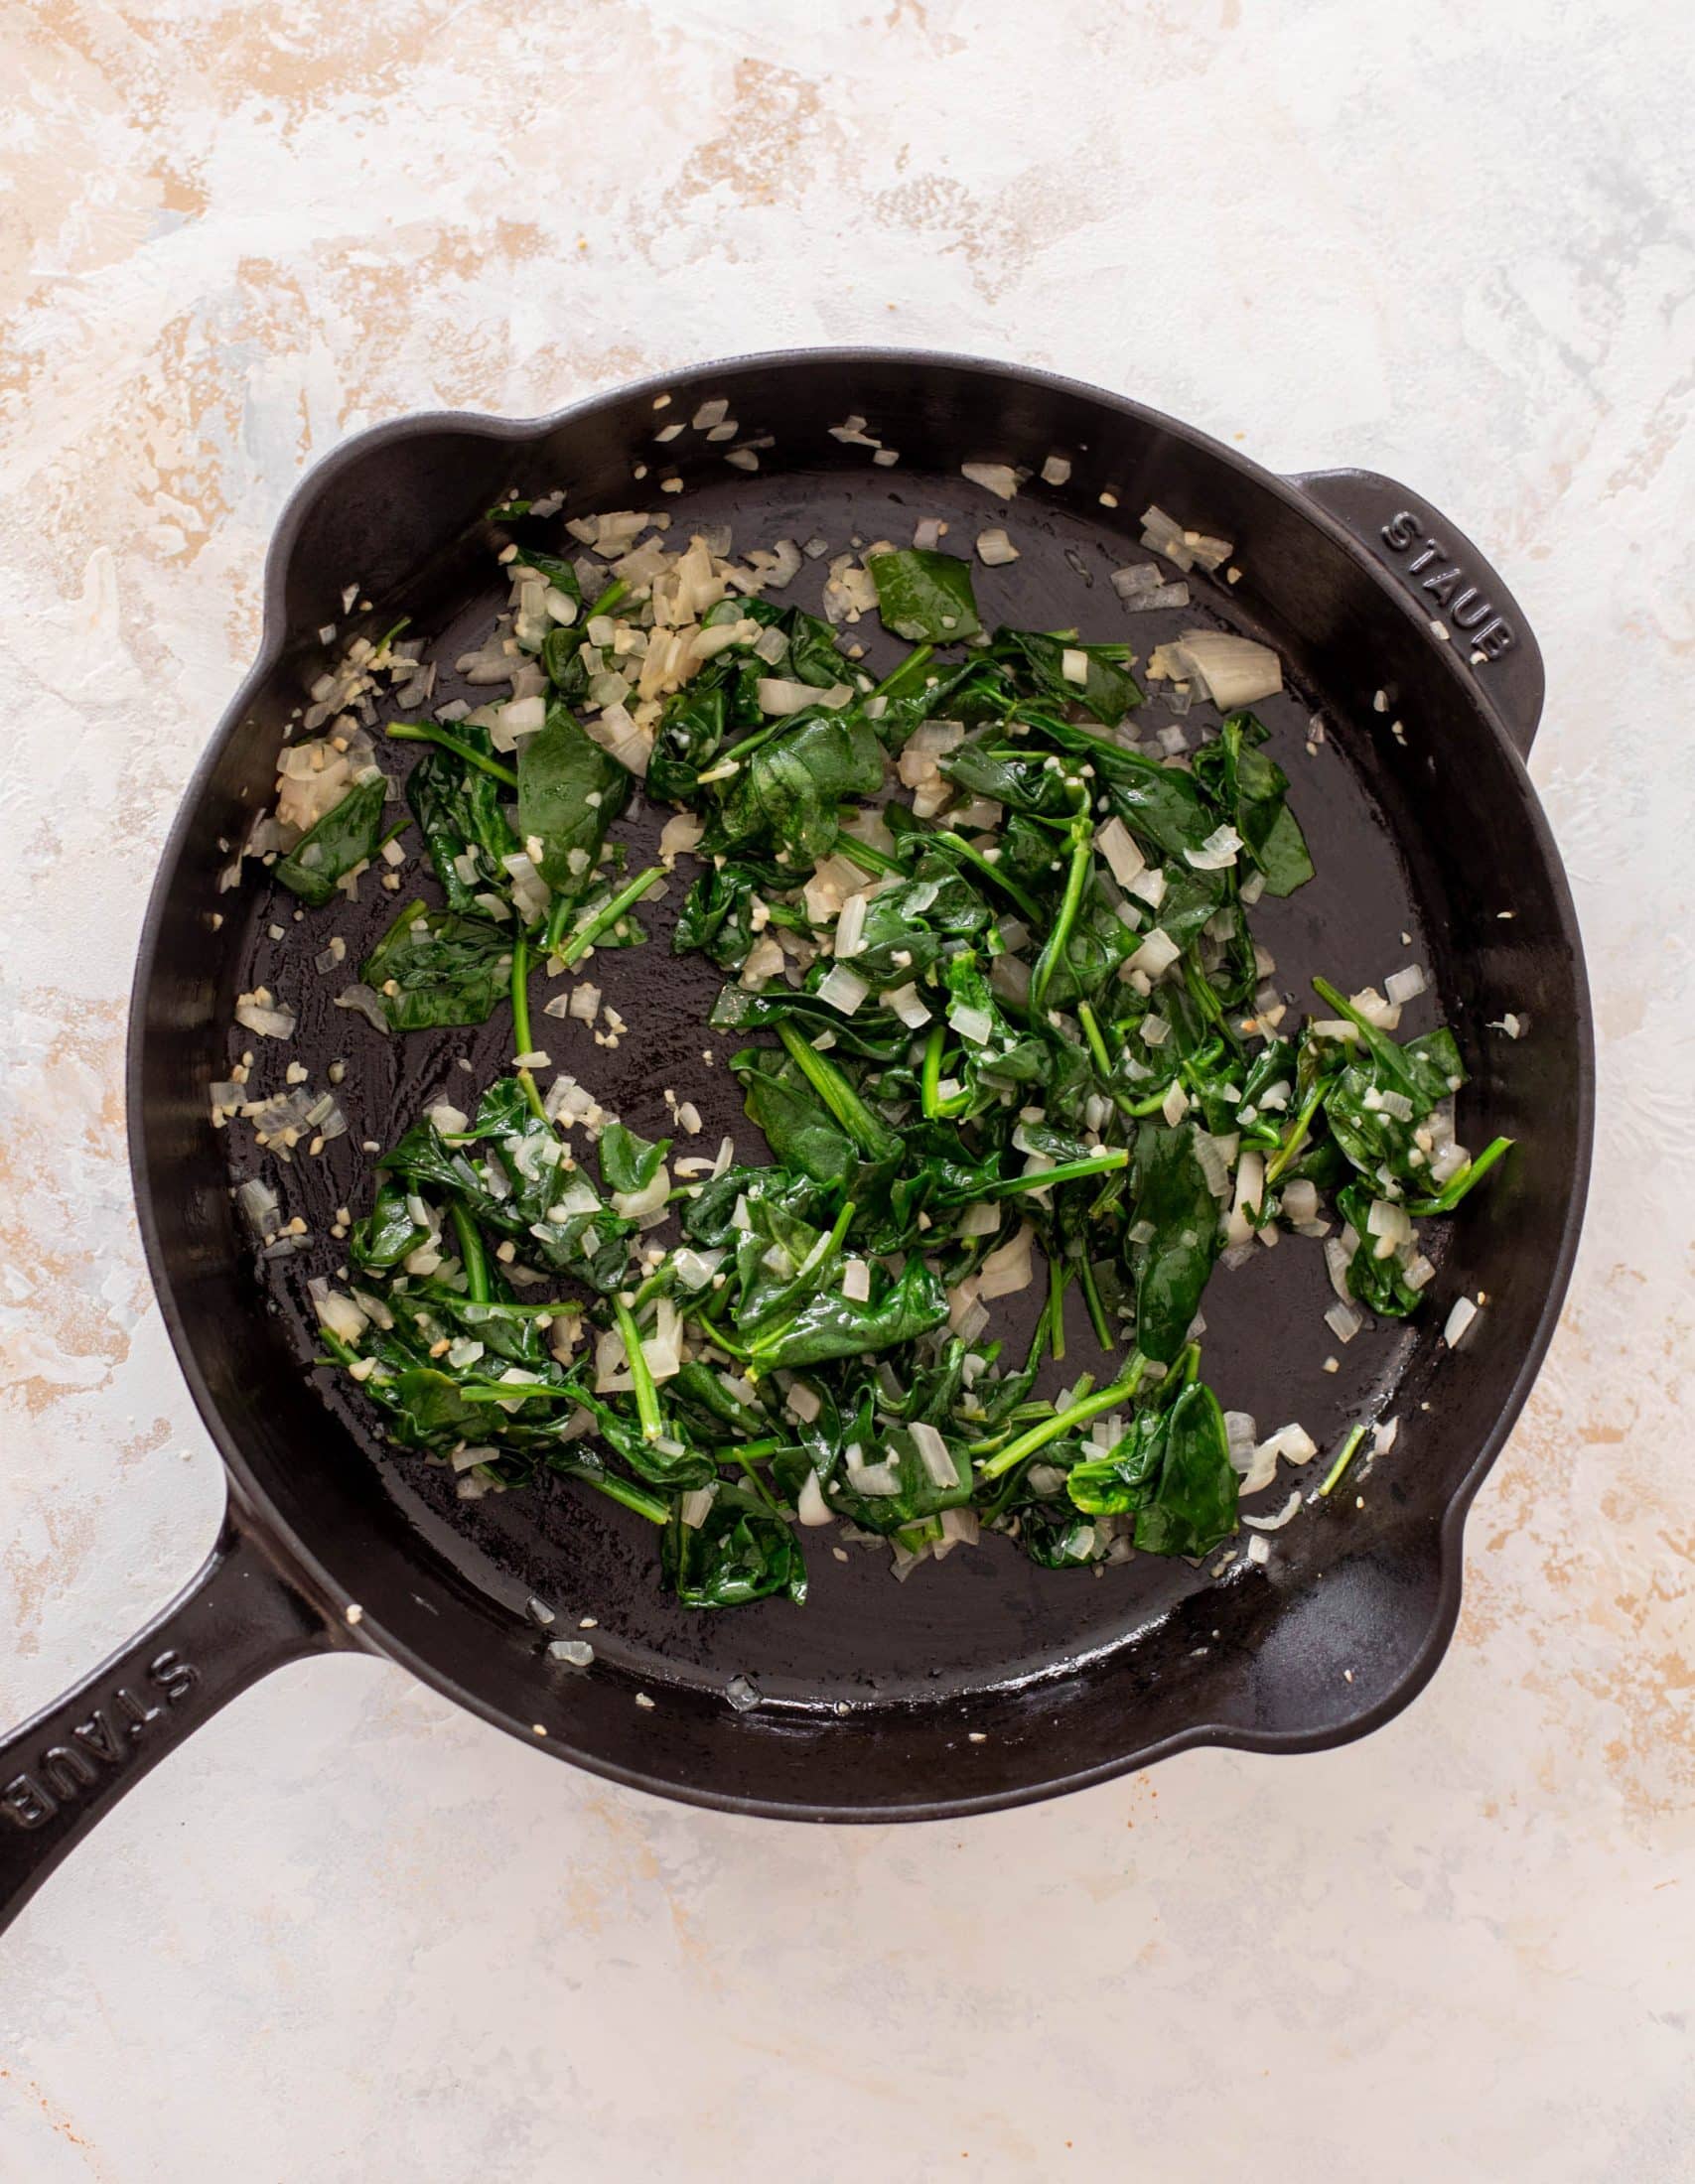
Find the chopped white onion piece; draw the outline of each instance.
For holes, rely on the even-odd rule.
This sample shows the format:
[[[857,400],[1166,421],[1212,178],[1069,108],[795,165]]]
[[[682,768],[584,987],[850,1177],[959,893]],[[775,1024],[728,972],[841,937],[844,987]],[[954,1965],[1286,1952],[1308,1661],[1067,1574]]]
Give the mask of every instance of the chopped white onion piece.
[[[1113,816],[1095,832],[1095,847],[1105,859],[1115,879],[1121,887],[1128,887],[1146,869],[1146,858],[1120,818]]]
[[[1222,870],[1234,865],[1243,844],[1243,840],[1232,825],[1222,824],[1208,835],[1199,849],[1185,849],[1184,857],[1191,866],[1199,870]]]
[[[838,962],[859,952],[863,943],[862,937],[870,898],[861,892],[849,897],[843,905],[837,918],[834,944],[835,955]]]
[[[692,812],[677,812],[668,818],[659,838],[658,853],[662,859],[692,852],[697,848],[705,830],[704,818]]]
[[[660,1162],[649,1182],[638,1190],[613,1193],[610,1201],[615,1212],[625,1219],[639,1221],[649,1214],[659,1211],[665,1204],[672,1183],[666,1163]]]
[[[1176,646],[1167,648],[1188,678],[1200,681],[1211,702],[1225,712],[1258,702],[1281,691],[1283,685],[1280,659],[1273,649],[1228,631],[1185,631]]]
[[[684,1493],[679,1499],[678,1513],[681,1524],[689,1529],[697,1529],[704,1524],[717,1494],[715,1485],[710,1484]]]
[[[1014,545],[1005,529],[997,527],[981,531],[976,538],[976,551],[979,559],[986,567],[1009,565],[1020,558],[1019,549]]]
[[[902,1488],[899,1464],[894,1462],[881,1462],[872,1466],[865,1461],[863,1449],[858,1442],[850,1442],[844,1452],[844,1461],[849,1485],[857,1492],[871,1498],[887,1498],[899,1494]]]
[[[1463,1294],[1452,1306],[1444,1327],[1444,1340],[1451,1349],[1458,1347],[1479,1315],[1479,1306]]]
[[[848,1299],[861,1302],[868,1301],[871,1294],[871,1268],[867,1261],[856,1257],[843,1262],[841,1277],[841,1295]]]
[[[1052,454],[1045,459],[1041,469],[1041,475],[1043,481],[1056,486],[1065,483],[1071,476],[1072,466],[1070,460],[1056,454]]]
[[[1399,1247],[1410,1244],[1414,1234],[1411,1220],[1404,1205],[1381,1199],[1374,1199],[1369,1207],[1366,1226],[1368,1234],[1378,1240],[1374,1256],[1380,1259],[1391,1257]]]
[[[1287,1500],[1275,1515],[1267,1516],[1243,1515],[1242,1524],[1258,1532],[1267,1533],[1281,1529],[1293,1518],[1301,1506],[1303,1497],[1299,1488],[1293,1490]]]
[[[790,1414],[801,1423],[811,1423],[820,1415],[821,1400],[815,1390],[803,1381],[796,1379],[788,1387],[785,1397],[785,1405]]]
[[[1352,1256],[1352,1248],[1341,1238],[1327,1237],[1324,1242],[1324,1252],[1329,1280],[1339,1301],[1347,1304],[1351,1302],[1351,1292],[1347,1283],[1347,1272]]]
[[[237,1024],[261,1036],[287,1040],[293,1035],[297,1020],[293,1012],[283,1008],[268,1007],[257,1002],[249,996],[238,1001],[234,1011],[234,1019]]]
[[[1181,956],[1182,950],[1166,933],[1162,927],[1154,926],[1128,961],[1129,968],[1141,971],[1151,979],[1161,977]]]
[[[960,1483],[955,1459],[940,1433],[933,1425],[921,1421],[914,1423],[909,1431],[916,1449],[932,1483],[942,1490],[954,1490]]]
[[[902,1023],[912,1029],[919,1028],[931,1021],[931,1013],[919,997],[916,984],[910,983],[881,995],[881,1004],[896,1015]]]
[[[832,1522],[833,1514],[825,1498],[815,1469],[809,1469],[805,1481],[797,1498],[796,1511],[800,1525],[808,1527],[819,1527]]]
[[[1031,1251],[1034,1232],[1029,1223],[1022,1223],[1014,1237],[986,1256],[977,1278],[979,1297],[986,1300],[1018,1293],[1029,1286],[1033,1278]]]
[[[1009,499],[1017,494],[1020,482],[1018,474],[1011,466],[989,463],[963,463],[960,472],[969,480],[981,486],[997,497]]]
[[[1414,965],[1390,974],[1385,980],[1384,989],[1387,1000],[1392,1004],[1400,1006],[1422,995],[1427,989],[1428,983],[1423,968]]]
[[[1256,1229],[1252,1216],[1260,1213],[1264,1192],[1265,1158],[1259,1151],[1250,1149],[1241,1153],[1237,1165],[1234,1193],[1226,1231],[1227,1243],[1239,1245],[1250,1241]]]
[[[838,965],[833,967],[817,988],[817,997],[846,1016],[853,1016],[871,992],[867,982],[852,971]]]
[[[1160,554],[1185,571],[1193,567],[1195,557],[1186,543],[1184,528],[1156,504],[1150,504],[1141,517],[1142,526],[1141,543],[1146,549]]]
[[[849,685],[838,683],[826,689],[785,679],[761,677],[756,684],[756,698],[762,712],[773,717],[789,716],[809,707],[840,708],[854,695]]]
[[[1358,1312],[1348,1305],[1337,1301],[1328,1307],[1324,1316],[1327,1323],[1340,1342],[1345,1344],[1351,1341],[1365,1323]]]
[[[1280,1208],[1282,1218],[1294,1224],[1313,1221],[1319,1217],[1319,1193],[1315,1183],[1307,1179],[1296,1179],[1285,1185],[1281,1194]],[[1262,1098],[1261,1107],[1267,1104]]]

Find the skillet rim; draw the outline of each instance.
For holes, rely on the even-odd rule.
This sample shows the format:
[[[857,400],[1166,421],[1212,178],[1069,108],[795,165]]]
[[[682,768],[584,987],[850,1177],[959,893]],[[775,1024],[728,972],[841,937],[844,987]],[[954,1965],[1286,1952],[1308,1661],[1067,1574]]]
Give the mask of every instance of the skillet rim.
[[[1393,611],[1419,624],[1431,650],[1428,620],[1411,595],[1357,535],[1308,491],[1232,447],[1144,403],[1059,373],[957,352],[868,344],[761,351],[721,358],[598,390],[555,411],[518,419],[472,411],[413,411],[351,436],[310,469],[290,493],[268,547],[262,585],[263,618],[257,651],[181,793],[142,915],[126,1025],[125,1114],[139,1233],[166,1329],[189,1391],[224,1465],[236,1522],[313,1597],[327,1619],[327,1645],[363,1650],[398,1663],[445,1697],[535,1749],[534,1730],[366,1617],[350,1633],[341,1614],[345,1591],[317,1551],[277,1509],[203,1375],[160,1233],[143,1117],[143,1052],[166,903],[213,770],[289,642],[285,603],[294,552],[308,518],[348,469],[381,446],[430,433],[457,432],[514,445],[533,442],[615,404],[754,370],[794,372],[913,365],[1064,394],[1168,436],[1242,477],[1342,550]],[[1534,1326],[1489,1431],[1450,1494],[1435,1541],[1437,1579],[1429,1623],[1395,1682],[1371,1704],[1332,1719],[1273,1730],[1203,1719],[1093,1765],[991,1791],[850,1807],[728,1793],[625,1763],[550,1734],[542,1748],[592,1774],[686,1804],[754,1817],[859,1824],[951,1818],[1031,1804],[1116,1778],[1187,1749],[1210,1746],[1291,1755],[1340,1746],[1371,1732],[1405,1708],[1426,1688],[1452,1638],[1464,1588],[1464,1525],[1474,1499],[1522,1412],[1558,1325],[1579,1243],[1591,1164],[1595,1098],[1594,1029],[1582,941],[1567,875],[1523,758],[1500,713],[1452,644],[1437,644],[1456,693],[1509,763],[1526,830],[1525,849],[1549,887],[1578,1004],[1571,1048],[1577,1124],[1560,1237]]]

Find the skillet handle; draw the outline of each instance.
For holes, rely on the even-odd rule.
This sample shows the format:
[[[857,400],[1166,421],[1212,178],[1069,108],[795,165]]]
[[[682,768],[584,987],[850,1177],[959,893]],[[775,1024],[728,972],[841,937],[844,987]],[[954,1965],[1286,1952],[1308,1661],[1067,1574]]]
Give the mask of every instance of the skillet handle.
[[[1542,711],[1546,683],[1539,647],[1517,603],[1478,547],[1418,493],[1380,475],[1354,469],[1294,475],[1289,481],[1340,522],[1408,592],[1421,614],[1447,631],[1454,657],[1471,671],[1480,695],[1521,756],[1528,759]]]
[[[197,1576],[140,1634],[33,1719],[0,1740],[0,1931],[6,1927],[68,1852],[167,1752],[259,1677],[295,1659],[345,1642],[281,1571],[231,1507],[213,1550]]]

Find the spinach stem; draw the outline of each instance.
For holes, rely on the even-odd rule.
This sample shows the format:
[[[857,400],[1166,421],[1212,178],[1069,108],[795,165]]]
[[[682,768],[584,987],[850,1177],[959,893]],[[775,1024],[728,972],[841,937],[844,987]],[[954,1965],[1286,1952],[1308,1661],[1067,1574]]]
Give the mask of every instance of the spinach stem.
[[[946,1038],[946,1024],[939,1022],[933,1025],[926,1038],[920,1073],[920,1109],[925,1118],[931,1120],[944,1119],[962,1114],[970,1106],[972,1095],[968,1089],[945,1100],[939,1094],[941,1058]]]
[[[760,1474],[757,1463],[761,1456],[773,1453],[784,1443],[773,1438],[769,1441],[738,1445],[733,1450],[736,1461],[744,1471],[756,1491],[774,1512],[781,1515],[782,1505]]]
[[[1093,864],[1093,827],[1085,815],[1072,822],[1072,846],[1064,892],[1057,917],[1031,976],[1028,1003],[1032,1013],[1040,1017],[1056,969],[1062,960]]]
[[[899,1140],[876,1117],[844,1074],[817,1052],[796,1025],[786,1020],[777,1025],[778,1035],[788,1053],[844,1131],[869,1159],[887,1159],[900,1152]]]
[[[1092,1266],[1085,1252],[1077,1263],[1077,1274],[1089,1318],[1099,1346],[1110,1353],[1114,1346],[1112,1334],[1099,1294]]]
[[[510,978],[510,994],[515,1056],[527,1055],[532,1049],[527,988],[530,964],[527,938],[520,934],[513,942]],[[535,1117],[544,1123],[548,1121],[542,1099],[529,1068],[520,1063],[515,1070],[528,1105]]]
[[[992,1182],[972,1194],[978,1198],[1002,1197],[1045,1188],[1050,1185],[1125,1167],[1129,1160],[1128,1148],[1112,1148],[1099,1155],[1057,1164],[1051,1168]]]
[[[1102,1079],[1111,1079],[1111,1064],[1100,1028],[1091,1006],[1086,1002],[1077,1002],[1076,1012],[1092,1055]]]
[[[863,870],[876,875],[903,873],[904,869],[897,861],[886,853],[863,842],[843,831],[839,831],[834,848]]]
[[[656,865],[647,868],[616,893],[560,946],[553,945],[553,935],[549,934],[550,951],[564,968],[573,967],[597,938],[643,898],[654,883],[665,879],[664,868]]]
[[[925,666],[935,651],[932,643],[918,643],[867,696],[872,697],[888,695],[896,685]]]
[[[669,1502],[610,1473],[598,1473],[586,1469],[572,1472],[612,1499],[643,1516],[654,1524],[662,1526],[670,1519],[671,1507]]]
[[[633,1312],[621,1299],[615,1298],[613,1307],[617,1326],[630,1366],[637,1413],[644,1440],[657,1441],[663,1433],[663,1421],[654,1380],[644,1355],[640,1333]]]
[[[1307,1141],[1312,1123],[1327,1089],[1327,1082],[1322,1078],[1311,1090],[1291,1128],[1266,1165],[1263,1180],[1264,1187],[1269,1188],[1291,1162]]]
[[[1012,901],[1033,929],[1042,924],[1044,912],[1019,884],[1002,875],[996,865],[952,830],[939,830],[930,837],[932,843],[942,846],[978,871]]]
[[[1346,1471],[1367,1429],[1365,1422],[1360,1422],[1349,1431],[1335,1461],[1319,1489],[1321,1497],[1328,1497]]]
[[[462,1200],[455,1196],[451,1203],[451,1212],[467,1282],[467,1296],[472,1302],[483,1304],[490,1302],[490,1285],[487,1255],[480,1232]]]
[[[1437,1194],[1408,1202],[1407,1212],[1422,1218],[1451,1212],[1465,1197],[1476,1183],[1501,1159],[1514,1143],[1511,1138],[1497,1137],[1478,1156],[1448,1180]]]
[[[1049,1258],[1049,1295],[1046,1314],[1051,1354],[1056,1363],[1062,1361],[1065,1354],[1065,1337],[1063,1315],[1063,1302],[1067,1277],[1061,1262],[1057,1255]]]
[[[458,739],[434,724],[416,723],[390,723],[385,730],[386,737],[393,740],[430,743],[458,756],[465,762],[491,775],[515,791],[518,784],[516,771]]]
[[[1071,1403],[1065,1410],[1030,1429],[982,1466],[978,1476],[985,1479],[999,1476],[1054,1439],[1070,1433],[1134,1397],[1144,1375],[1148,1361],[1138,1352],[1123,1377],[1104,1389]]]

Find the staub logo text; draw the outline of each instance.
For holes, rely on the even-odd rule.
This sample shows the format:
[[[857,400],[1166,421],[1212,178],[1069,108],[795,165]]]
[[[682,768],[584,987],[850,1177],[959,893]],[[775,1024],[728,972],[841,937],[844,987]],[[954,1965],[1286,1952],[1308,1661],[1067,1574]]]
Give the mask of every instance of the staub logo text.
[[[21,1772],[0,1786],[0,1814],[18,1828],[33,1829],[45,1825],[64,1807],[74,1803],[106,1773],[121,1769],[135,1748],[199,1681],[200,1671],[175,1650],[162,1651],[145,1668],[145,1690],[139,1695],[127,1685],[118,1685],[80,1720],[71,1725],[66,1737],[43,1748],[31,1771]]]
[[[1393,555],[1407,557],[1397,563],[1406,583],[1429,600],[1432,614],[1450,624],[1469,644],[1475,665],[1496,659],[1514,647],[1516,639],[1511,625],[1439,539],[1425,531],[1419,515],[1403,509],[1380,527],[1380,538]]]

